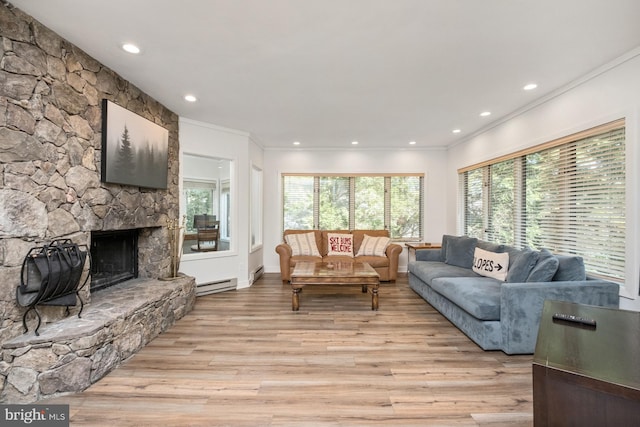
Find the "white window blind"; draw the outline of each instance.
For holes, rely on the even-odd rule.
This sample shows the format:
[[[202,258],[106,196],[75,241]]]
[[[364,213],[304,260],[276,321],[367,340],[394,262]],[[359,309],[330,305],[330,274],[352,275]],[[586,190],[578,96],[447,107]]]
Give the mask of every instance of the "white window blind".
[[[528,230],[528,240],[533,246],[546,247],[555,252],[580,255],[584,258],[586,267],[592,274],[611,277],[621,280],[625,278],[625,239],[626,229],[625,206],[625,129],[621,128],[603,134],[597,135],[528,155],[526,159],[526,175],[527,189],[532,198],[527,205],[526,214],[521,217]]]
[[[295,229],[314,229],[314,176],[300,176],[294,175],[292,176],[283,176],[282,182],[283,206],[287,208],[283,210],[283,220],[286,228]]]
[[[620,281],[625,279],[626,192],[625,177],[625,128],[622,120],[580,134],[574,138],[567,137],[511,156],[460,171],[459,184],[461,211],[460,229],[462,233],[492,241],[521,247],[546,248],[557,254],[576,254],[583,257],[589,274]]]
[[[485,168],[478,168],[459,175],[459,193],[462,197],[461,201],[463,208],[462,223],[459,229],[463,230],[463,234],[480,238],[485,238],[485,217],[484,208],[487,204],[483,201],[485,181],[483,174]]]

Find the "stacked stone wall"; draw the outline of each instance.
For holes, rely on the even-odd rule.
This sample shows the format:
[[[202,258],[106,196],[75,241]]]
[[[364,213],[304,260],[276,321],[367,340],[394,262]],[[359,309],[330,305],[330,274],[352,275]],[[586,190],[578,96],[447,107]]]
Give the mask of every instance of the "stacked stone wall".
[[[16,304],[16,288],[20,283],[21,263],[30,249],[58,238],[70,238],[79,244],[90,244],[90,231],[140,228],[140,277],[159,278],[168,276],[170,269],[169,242],[166,222],[179,216],[178,173],[178,116],[107,67],[32,18],[5,2],[0,2],[0,339],[3,343],[23,334],[22,317],[25,310]],[[147,189],[101,182],[102,99],[107,99],[169,130],[168,189]],[[64,307],[42,307],[40,311],[44,325],[65,318]],[[83,289],[81,296],[86,303],[91,299],[88,289]]]

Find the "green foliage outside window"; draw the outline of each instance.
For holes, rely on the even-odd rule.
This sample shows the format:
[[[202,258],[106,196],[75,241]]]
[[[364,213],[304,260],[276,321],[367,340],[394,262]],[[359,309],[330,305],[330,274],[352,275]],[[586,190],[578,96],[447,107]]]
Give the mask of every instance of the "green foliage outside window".
[[[184,189],[186,204],[186,233],[196,233],[193,222],[194,215],[204,214],[213,215],[213,203],[214,191],[211,189]]]
[[[345,177],[320,177],[319,210],[320,208],[319,223],[321,229],[332,230],[349,230],[349,209],[350,201],[349,178]]]
[[[422,208],[423,176],[384,176],[380,175],[364,176],[308,176],[284,175],[282,179],[283,191],[283,229],[313,229],[338,230],[361,229],[388,229],[393,239],[420,240],[422,231]]]

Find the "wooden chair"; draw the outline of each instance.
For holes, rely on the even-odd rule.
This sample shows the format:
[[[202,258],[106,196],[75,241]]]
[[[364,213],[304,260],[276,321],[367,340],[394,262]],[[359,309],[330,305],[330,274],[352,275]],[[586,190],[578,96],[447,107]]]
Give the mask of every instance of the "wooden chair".
[[[219,228],[203,228],[197,230],[197,244],[192,246],[192,249],[199,251],[217,251],[219,242]]]
[[[211,251],[217,251],[219,246],[220,231],[219,228],[219,221],[215,221],[215,216],[204,214],[206,215],[194,215],[194,225],[197,230],[196,239],[197,237],[197,244],[191,246],[191,250],[200,252]]]

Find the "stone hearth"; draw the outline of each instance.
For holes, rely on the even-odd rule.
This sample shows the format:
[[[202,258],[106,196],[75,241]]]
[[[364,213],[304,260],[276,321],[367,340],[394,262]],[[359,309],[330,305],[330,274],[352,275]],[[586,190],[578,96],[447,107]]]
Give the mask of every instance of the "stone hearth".
[[[6,377],[6,383],[0,397],[0,402],[27,403],[66,393],[82,391],[130,357],[192,309],[195,301],[195,279],[185,276],[174,280],[164,281],[149,279],[134,279],[111,287],[96,293],[90,306],[83,311],[81,319],[74,315],[40,328],[40,336],[35,336],[33,331],[4,342],[2,348],[5,360],[0,363]]]

